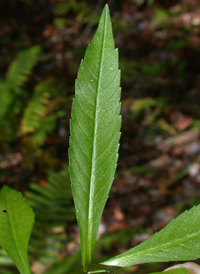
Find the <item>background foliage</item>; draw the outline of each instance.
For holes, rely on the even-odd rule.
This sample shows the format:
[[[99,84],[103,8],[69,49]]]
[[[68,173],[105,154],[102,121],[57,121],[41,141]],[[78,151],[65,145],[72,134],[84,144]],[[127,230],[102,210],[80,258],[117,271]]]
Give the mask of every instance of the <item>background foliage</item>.
[[[154,232],[160,229],[183,210],[200,202],[199,184],[200,180],[200,144],[199,140],[200,110],[200,6],[198,0],[175,0],[171,1],[155,0],[124,0],[116,1],[108,0],[111,13],[115,40],[120,54],[120,67],[122,71],[122,114],[123,118],[120,154],[117,173],[103,217],[100,232],[105,235],[100,238],[99,249],[94,260],[99,262],[141,242]],[[40,213],[40,207],[44,211],[56,201],[56,195],[43,206],[50,192],[54,178],[59,181],[59,176],[67,176],[66,169],[61,166],[68,161],[68,144],[70,111],[74,90],[74,82],[81,59],[94,34],[105,1],[74,0],[36,1],[30,0],[10,1],[2,0],[0,4],[1,25],[0,34],[0,185],[7,184],[31,196],[31,203],[36,205],[35,210]],[[30,245],[32,273],[41,273],[53,264],[62,273],[73,270],[78,264],[80,254],[76,253],[79,243],[77,227],[70,212],[58,225],[45,214],[47,219],[42,221],[38,216],[38,229],[33,238],[42,234],[48,247],[41,248],[43,237],[40,244]],[[1,250],[2,273],[14,273],[12,268],[5,266],[12,263]],[[62,266],[65,257],[74,255],[71,266],[67,262]],[[144,267],[135,266],[125,271],[145,271]],[[63,212],[67,204],[58,205],[59,212]],[[152,271],[163,270],[164,266],[156,265]],[[61,183],[58,187],[63,195],[65,186]]]

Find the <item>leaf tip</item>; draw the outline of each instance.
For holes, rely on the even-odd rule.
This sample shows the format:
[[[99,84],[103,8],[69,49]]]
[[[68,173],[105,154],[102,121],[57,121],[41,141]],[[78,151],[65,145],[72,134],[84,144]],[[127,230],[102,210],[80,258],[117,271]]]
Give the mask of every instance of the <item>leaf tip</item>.
[[[105,4],[104,10],[109,11],[109,7],[108,4]]]
[[[108,15],[108,17],[110,17],[110,13],[108,4],[107,3],[104,7],[102,14],[104,14],[104,13]]]

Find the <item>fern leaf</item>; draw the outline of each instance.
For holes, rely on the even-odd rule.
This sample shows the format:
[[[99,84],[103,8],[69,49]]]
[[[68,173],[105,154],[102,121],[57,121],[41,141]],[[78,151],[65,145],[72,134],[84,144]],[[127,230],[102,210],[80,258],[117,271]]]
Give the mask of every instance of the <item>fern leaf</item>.
[[[47,263],[51,264],[57,262],[59,254],[59,252],[63,250],[67,241],[65,233],[58,233],[54,232],[54,228],[59,227],[61,228],[66,226],[66,223],[70,222],[75,220],[75,214],[73,206],[71,189],[70,184],[68,167],[66,164],[60,174],[52,171],[47,171],[48,177],[47,176],[48,186],[41,186],[35,183],[29,184],[30,190],[26,194],[27,201],[31,206],[35,213],[35,223],[30,241],[29,253],[35,258],[43,263]]]
[[[21,87],[28,78],[34,65],[37,63],[39,56],[40,51],[41,51],[39,46],[35,46],[27,50],[25,50],[19,53],[16,60],[12,62],[7,72],[5,81],[1,81],[0,84],[0,118],[1,118],[5,117],[9,110],[12,106],[14,103],[16,107],[16,94],[20,94],[24,91],[20,89]],[[11,112],[13,113],[13,108]]]
[[[53,79],[47,79],[37,85],[34,90],[34,93],[29,103],[25,109],[23,117],[21,123],[21,130],[23,134],[32,133],[30,138],[30,142],[35,146],[42,146],[45,141],[48,133],[51,133],[55,127],[58,114],[53,112],[59,101],[58,99],[52,100],[51,99],[53,93],[56,89],[55,87],[55,83]]]
[[[54,82],[52,79],[48,79],[38,84],[35,88],[34,93],[29,103],[24,112],[23,118],[22,121],[21,129],[24,134],[33,132],[36,129],[40,127],[40,123],[41,119],[45,116],[46,112],[46,102],[47,98],[49,98],[51,94],[52,86]]]
[[[40,52],[41,52],[41,48],[38,46],[34,46],[34,47],[24,50],[18,54],[17,58],[16,60],[12,62],[6,75],[6,81],[9,85],[9,88],[12,89],[20,86],[26,81],[27,81],[29,74],[30,76],[31,71],[38,61]]]

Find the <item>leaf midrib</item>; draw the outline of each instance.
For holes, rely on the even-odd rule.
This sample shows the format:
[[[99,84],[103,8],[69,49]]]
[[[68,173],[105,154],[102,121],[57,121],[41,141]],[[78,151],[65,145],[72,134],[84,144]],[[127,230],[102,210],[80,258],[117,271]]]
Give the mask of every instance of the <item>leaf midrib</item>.
[[[101,86],[101,79],[102,71],[104,56],[105,42],[106,30],[107,12],[105,12],[104,23],[103,28],[104,30],[102,40],[101,49],[100,60],[99,71],[97,89],[96,93],[95,110],[94,128],[93,137],[92,157],[91,166],[90,186],[89,202],[88,217],[87,237],[87,243],[88,241],[86,255],[88,264],[90,263],[90,259],[92,256],[92,254],[90,254],[91,250],[91,242],[92,244],[91,235],[92,237],[91,228],[91,223],[93,207],[93,203],[94,185],[94,181],[93,183],[94,178],[95,164],[96,146],[97,126],[98,115],[98,111],[97,111],[99,104],[99,93]]]
[[[14,239],[14,245],[15,247],[21,262],[21,264],[25,274],[27,273],[28,274],[31,272],[25,268],[26,264],[24,261],[23,256],[20,251],[20,250],[17,245],[17,238],[14,232],[13,226],[11,221],[11,217],[12,216],[8,215],[8,221],[10,225],[11,229],[11,232]],[[5,193],[5,197],[6,207],[9,208],[9,204],[7,200],[7,196]]]
[[[167,248],[174,247],[172,246],[177,246],[182,243],[190,240],[194,238],[199,234],[200,234],[200,233],[193,233],[192,235],[184,237],[184,239],[180,239],[175,242],[174,241],[169,243],[167,243],[155,248],[151,248],[146,251],[142,251],[137,253],[134,255],[127,255],[129,256],[123,259],[119,260],[118,259],[118,263],[121,262],[119,263],[124,263],[128,261],[132,256],[133,260],[135,257],[135,259],[143,256],[150,253],[151,254],[155,253],[161,249],[163,249],[163,250]],[[151,253],[148,251],[152,251]],[[117,260],[117,258],[115,259]]]

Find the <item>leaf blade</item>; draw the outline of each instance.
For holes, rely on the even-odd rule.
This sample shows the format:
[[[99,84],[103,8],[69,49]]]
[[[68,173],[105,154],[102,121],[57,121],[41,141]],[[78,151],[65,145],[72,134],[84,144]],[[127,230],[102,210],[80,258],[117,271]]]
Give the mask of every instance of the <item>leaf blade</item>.
[[[34,220],[34,213],[20,193],[12,189],[5,185],[0,192],[0,245],[8,254],[12,258],[18,269],[21,274],[30,274],[30,266],[28,260],[27,251],[28,243],[30,236]]]
[[[188,211],[186,211],[179,215],[176,219],[171,221],[168,225],[145,241],[139,245],[121,254],[102,263],[102,264],[109,265],[120,266],[122,267],[143,263],[160,262],[171,261],[194,260],[200,257],[200,215],[200,205],[196,206],[198,207],[194,207]]]
[[[103,11],[97,31],[93,39],[92,44],[88,46],[84,59],[81,63],[75,87],[75,97],[72,107],[72,118],[70,126],[71,133],[69,154],[70,174],[72,184],[72,188],[80,234],[83,265],[86,270],[91,262],[96,238],[102,212],[105,205],[115,172],[118,155],[118,146],[120,135],[121,117],[119,116],[120,106],[120,90],[119,86],[120,82],[120,72],[118,69],[118,52],[114,48],[114,43],[108,7],[107,4]]]

